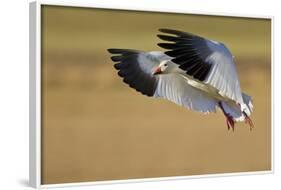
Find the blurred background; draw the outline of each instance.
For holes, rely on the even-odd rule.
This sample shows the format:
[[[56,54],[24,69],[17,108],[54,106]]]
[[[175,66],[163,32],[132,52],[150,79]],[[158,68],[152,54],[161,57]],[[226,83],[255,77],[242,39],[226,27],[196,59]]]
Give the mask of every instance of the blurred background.
[[[42,13],[42,180],[43,184],[93,181],[105,180],[159,177],[270,170],[271,168],[271,20],[263,19],[160,13],[52,6],[42,6]],[[245,123],[237,123],[235,132],[228,131],[223,114],[219,111],[215,114],[205,115],[190,111],[165,100],[149,98],[138,93],[124,84],[117,75],[106,49],[111,48],[130,48],[148,51],[161,50],[157,45],[160,41],[156,36],[159,28],[170,28],[189,32],[224,43],[234,55],[239,76],[242,90],[253,97],[254,112],[251,117],[255,126],[252,132]]]

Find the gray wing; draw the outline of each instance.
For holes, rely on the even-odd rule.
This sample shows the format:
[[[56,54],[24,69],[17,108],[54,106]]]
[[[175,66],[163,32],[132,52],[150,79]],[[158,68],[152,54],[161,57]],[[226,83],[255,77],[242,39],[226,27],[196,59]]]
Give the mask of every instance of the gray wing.
[[[168,50],[165,54],[174,58],[171,61],[179,65],[179,68],[185,71],[187,75],[192,76],[194,79],[210,85],[216,88],[222,96],[225,96],[239,103],[243,103],[241,92],[240,85],[237,73],[236,68],[233,61],[233,57],[229,50],[221,43],[203,38],[192,34],[180,31],[168,29],[160,29],[161,33],[162,32],[166,34],[157,36],[161,39],[167,41],[171,43],[158,43],[159,46]]]
[[[114,66],[118,71],[118,75],[123,78],[123,81],[133,88],[145,95],[150,96],[158,97],[166,99],[179,105],[195,111],[206,112],[214,112],[216,108],[216,101],[209,97],[201,91],[187,84],[186,79],[179,74],[170,74],[152,75],[152,71],[158,66],[161,61],[166,60],[170,60],[171,58],[162,52],[144,52],[135,50],[113,49],[107,50],[114,55],[110,58],[115,62],[118,62]]]

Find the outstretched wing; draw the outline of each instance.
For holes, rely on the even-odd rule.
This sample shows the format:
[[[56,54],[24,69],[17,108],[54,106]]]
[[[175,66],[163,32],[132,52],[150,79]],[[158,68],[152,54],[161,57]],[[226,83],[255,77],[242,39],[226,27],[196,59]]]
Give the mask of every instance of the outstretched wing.
[[[232,55],[228,49],[221,43],[203,38],[192,34],[180,31],[168,29],[160,29],[161,32],[166,33],[157,36],[161,39],[167,41],[171,43],[159,43],[158,45],[163,48],[168,49],[165,53],[167,55],[173,57],[172,61],[180,66],[178,67],[185,71],[187,75],[192,76],[194,79],[210,85],[216,88],[222,96],[225,96],[239,103],[243,103],[239,81],[235,65],[234,64]]]
[[[170,60],[170,57],[161,52],[144,52],[135,50],[113,49],[107,50],[114,55],[110,58],[115,62],[118,62],[114,66],[118,71],[118,75],[123,78],[123,81],[133,88],[145,95],[163,98],[185,107],[192,110],[196,111],[205,112],[211,112],[215,111],[216,107],[216,102],[201,91],[196,89],[193,87],[188,85],[185,78],[178,74],[170,74],[152,75],[152,71],[159,65],[161,61],[166,60]]]
[[[158,78],[152,75],[152,70],[159,65],[160,61],[165,57],[167,57],[166,55],[160,52],[148,53],[136,50],[122,49],[108,49],[109,52],[113,54],[112,58],[111,56],[112,61],[117,62],[114,66],[118,71],[118,75],[124,79],[122,80],[130,86],[130,87],[135,89],[145,95],[149,96],[153,96],[155,92],[157,86]]]

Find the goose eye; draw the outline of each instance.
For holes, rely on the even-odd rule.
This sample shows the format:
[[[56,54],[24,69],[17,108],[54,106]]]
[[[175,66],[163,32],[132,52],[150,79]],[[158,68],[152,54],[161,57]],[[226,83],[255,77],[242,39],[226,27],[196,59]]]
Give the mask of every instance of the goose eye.
[[[167,66],[167,64],[164,64],[164,66]]]

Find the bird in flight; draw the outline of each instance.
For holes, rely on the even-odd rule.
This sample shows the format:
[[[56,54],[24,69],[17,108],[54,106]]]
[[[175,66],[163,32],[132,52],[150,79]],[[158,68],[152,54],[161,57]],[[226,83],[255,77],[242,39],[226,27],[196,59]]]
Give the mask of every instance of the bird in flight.
[[[123,78],[123,81],[139,92],[150,97],[164,98],[179,105],[194,111],[205,113],[216,112],[217,108],[221,109],[226,119],[227,128],[234,130],[235,122],[243,121],[249,125],[251,130],[254,126],[250,118],[253,108],[251,97],[241,91],[240,84],[234,61],[234,57],[226,46],[222,43],[204,38],[190,33],[171,29],[160,29],[161,34],[156,36],[167,42],[160,43],[157,45],[165,49],[165,51],[154,51],[148,52],[130,49],[118,49],[112,48],[107,50],[114,55],[111,57],[112,61],[117,63],[113,66],[118,70],[118,75]]]

